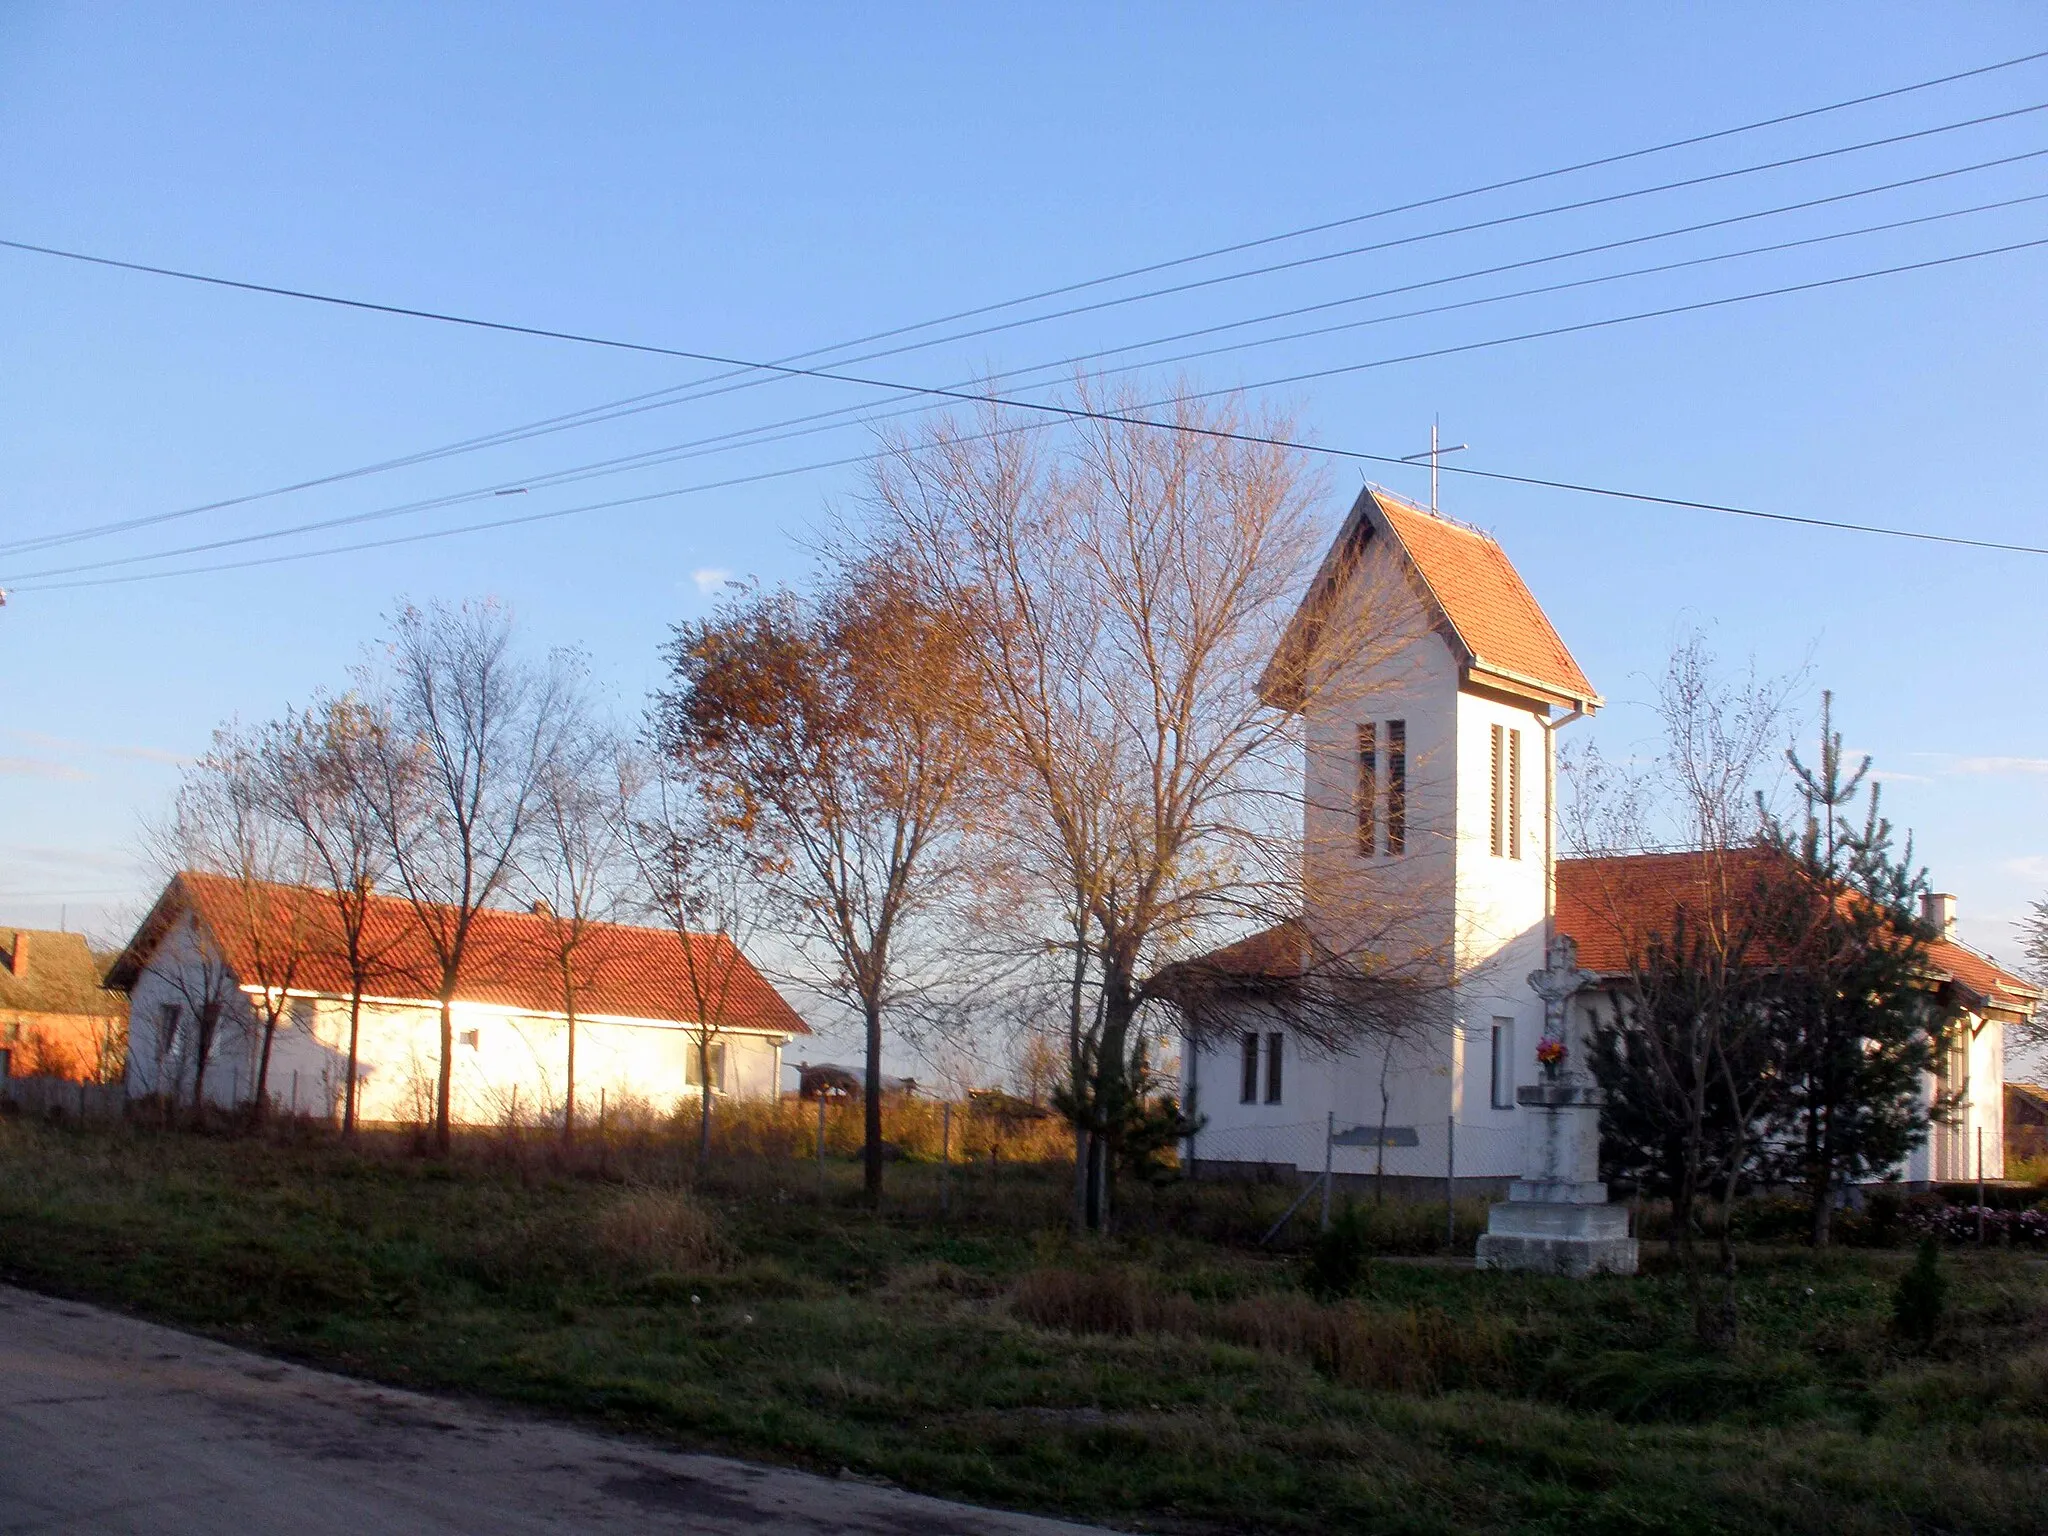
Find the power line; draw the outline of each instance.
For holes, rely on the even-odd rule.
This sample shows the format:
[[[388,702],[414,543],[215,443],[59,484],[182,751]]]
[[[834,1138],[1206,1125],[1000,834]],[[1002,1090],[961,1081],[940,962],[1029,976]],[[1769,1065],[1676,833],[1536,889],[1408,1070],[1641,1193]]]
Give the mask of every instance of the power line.
[[[1911,94],[2048,59],[2047,49],[1948,75],[1628,151],[1619,152],[1552,169],[1513,177],[1216,247],[1190,255],[1155,262],[960,311],[928,321],[881,331],[822,351],[836,351],[1138,277],[1396,215],[1426,209],[1779,126]]]
[[[20,580],[36,582],[49,578],[204,553],[375,521],[416,512],[434,510],[511,493],[551,487],[715,453],[732,451],[834,430],[855,423],[848,416],[860,407],[812,413],[809,417],[730,432],[705,439],[529,477],[524,480],[423,499],[322,520],[230,536],[166,550],[97,559],[72,565],[24,573]],[[1105,376],[1184,361],[1194,358],[1313,337],[1383,323],[1482,306],[1630,278],[1662,273],[1762,254],[1768,254],[2048,200],[2048,191],[1831,233],[1540,286],[1240,342],[1163,359],[1150,359],[1103,371]],[[1143,349],[1163,342],[1146,342],[1063,359],[1012,373],[1011,378],[1060,368],[1120,351]],[[886,420],[935,408],[928,404],[865,419]],[[899,398],[923,396],[929,392],[920,386],[898,385]],[[2009,159],[2048,157],[2048,149]],[[951,388],[963,391],[975,384],[971,379]],[[1523,337],[1500,338],[1487,344],[1501,344]],[[1415,360],[1415,355],[1385,361]],[[803,426],[822,417],[823,424]],[[803,427],[793,431],[778,430],[787,427]]]
[[[236,278],[0,237],[0,248],[219,288],[491,332],[694,361],[745,372],[845,382],[849,376],[817,368],[740,358],[706,351],[404,305]],[[1135,302],[1321,262],[1598,206],[1665,191],[1677,190],[2048,111],[2048,101],[2020,108],[1859,143],[1516,214],[1178,285],[1031,318],[1030,324],[1095,311],[1114,303]],[[942,338],[947,341],[970,339],[986,333],[972,330]]]
[[[608,419],[617,407],[658,408],[648,403],[741,376],[818,377],[819,371],[791,366],[801,360],[1119,280],[1366,221],[1627,161],[1910,93],[2048,58],[2047,50],[1960,73],[1713,132],[1382,209],[1057,288],[768,362],[744,362],[711,354],[400,306],[248,281],[1,238],[0,248],[221,287],[398,316],[709,362],[727,370],[719,375],[408,455],[239,497],[0,546],[0,554],[25,552],[214,511],[444,457]],[[1303,266],[1831,158],[2048,110],[2044,103],[1796,156],[1525,212],[1131,295],[862,355],[848,362],[862,362],[1031,324]]]
[[[256,567],[524,525],[826,469],[873,462],[887,456],[887,450],[607,501],[344,546],[204,566],[22,587],[22,591],[78,589]],[[2048,245],[2047,237],[2003,246],[1622,316],[1607,318],[1388,359],[1307,372],[1245,386],[1188,393],[1175,398],[1192,401],[1315,379],[1427,356],[1440,356],[1537,338],[1572,333],[1944,266]],[[1575,482],[1444,464],[1445,471],[1501,482],[1784,523],[2001,552],[2048,556],[2048,548],[1762,510]],[[927,388],[918,392],[948,396],[980,406],[1026,411],[1065,421],[1096,421],[1264,445],[1363,462],[1409,466],[1408,458],[1172,422],[1055,403]]]

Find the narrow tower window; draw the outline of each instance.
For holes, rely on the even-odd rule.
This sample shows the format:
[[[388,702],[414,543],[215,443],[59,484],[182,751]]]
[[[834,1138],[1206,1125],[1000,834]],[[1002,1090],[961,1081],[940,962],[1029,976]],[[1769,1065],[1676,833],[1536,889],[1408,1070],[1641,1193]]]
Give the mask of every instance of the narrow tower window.
[[[1504,852],[1504,729],[1499,723],[1490,727],[1490,852],[1492,856],[1501,856]]]
[[[1406,729],[1404,720],[1390,720],[1387,724],[1387,778],[1386,851],[1388,855],[1399,855],[1405,851],[1406,814]]]
[[[1365,723],[1357,727],[1357,775],[1356,798],[1357,848],[1360,857],[1370,858],[1375,854],[1376,830],[1375,817],[1377,793],[1376,730],[1374,723]]]
[[[1521,742],[1522,733],[1519,729],[1508,731],[1507,800],[1507,853],[1510,858],[1518,860],[1522,857]]]
[[[1495,1017],[1492,1024],[1491,1041],[1490,1104],[1498,1109],[1515,1107],[1514,1020],[1510,1017]]]

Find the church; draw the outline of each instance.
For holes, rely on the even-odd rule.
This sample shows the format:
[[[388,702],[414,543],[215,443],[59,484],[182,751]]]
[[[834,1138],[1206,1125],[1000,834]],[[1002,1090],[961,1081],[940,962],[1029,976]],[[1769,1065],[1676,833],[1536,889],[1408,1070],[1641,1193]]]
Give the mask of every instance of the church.
[[[1182,1057],[1182,1093],[1201,1126],[1186,1149],[1198,1172],[1284,1170],[1384,1180],[1390,1190],[1498,1192],[1531,1199],[1530,1168],[1552,1160],[1550,1197],[1595,1206],[1607,1198],[1597,1179],[1597,1092],[1581,1069],[1593,1009],[1626,968],[1621,930],[1634,906],[1647,924],[1668,918],[1670,893],[1687,879],[1687,854],[1591,859],[1559,857],[1556,767],[1559,731],[1599,710],[1604,702],[1496,539],[1369,486],[1353,505],[1260,685],[1267,702],[1300,714],[1306,761],[1301,916],[1177,967],[1201,982],[1197,1027]],[[2001,1175],[2002,1028],[2040,1004],[2042,993],[1952,938],[1953,897],[1931,897],[1946,933],[1931,955],[1966,1022],[1929,1093],[1960,1094],[1960,1109],[1900,1171],[1909,1181]],[[1286,1004],[1293,983],[1323,964],[1354,978],[1387,971],[1440,978],[1405,989],[1405,1004],[1368,988],[1351,1029],[1324,1028]],[[1554,1091],[1559,1073],[1538,1060],[1546,1039],[1562,1041],[1578,1097]],[[1584,1145],[1540,1146],[1562,1117],[1578,1125]]]

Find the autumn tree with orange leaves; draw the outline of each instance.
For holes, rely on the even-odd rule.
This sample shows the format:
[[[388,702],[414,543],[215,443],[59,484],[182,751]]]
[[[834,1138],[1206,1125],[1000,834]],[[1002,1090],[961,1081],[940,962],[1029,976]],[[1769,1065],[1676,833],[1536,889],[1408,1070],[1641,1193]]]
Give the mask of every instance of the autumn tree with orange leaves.
[[[862,1020],[865,1045],[865,1193],[879,1203],[883,1182],[881,1074],[885,1024],[917,984],[919,928],[935,917],[962,874],[975,729],[969,674],[957,635],[885,558],[842,567],[815,595],[756,591],[726,605],[710,619],[678,627],[669,650],[670,682],[656,703],[657,744],[699,796],[719,834],[738,851],[799,952],[811,956],[814,985],[845,1002]]]

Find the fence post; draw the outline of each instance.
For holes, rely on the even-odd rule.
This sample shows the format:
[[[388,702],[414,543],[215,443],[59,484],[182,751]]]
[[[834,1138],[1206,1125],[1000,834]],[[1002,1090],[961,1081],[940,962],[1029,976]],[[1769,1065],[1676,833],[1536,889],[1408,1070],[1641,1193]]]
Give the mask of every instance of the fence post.
[[[1455,1199],[1454,1190],[1455,1168],[1455,1114],[1447,1115],[1447,1153],[1445,1194],[1446,1208],[1446,1246],[1450,1249],[1455,1243]]]
[[[1977,1195],[1977,1242],[1980,1247],[1984,1246],[1986,1225],[1985,1209],[1984,1140],[1984,1127],[1980,1124],[1976,1129]]]
[[[1319,1225],[1319,1231],[1326,1232],[1330,1229],[1331,1188],[1333,1167],[1334,1129],[1334,1110],[1326,1114],[1325,1152]]]
[[[821,1088],[816,1099],[817,1118],[816,1137],[816,1153],[819,1199],[822,1204],[826,1197],[827,1182],[826,1163],[826,1095]]]
[[[951,1104],[948,1100],[942,1106],[942,1159],[939,1190],[939,1207],[942,1214],[949,1212],[950,1178],[950,1134]]]

